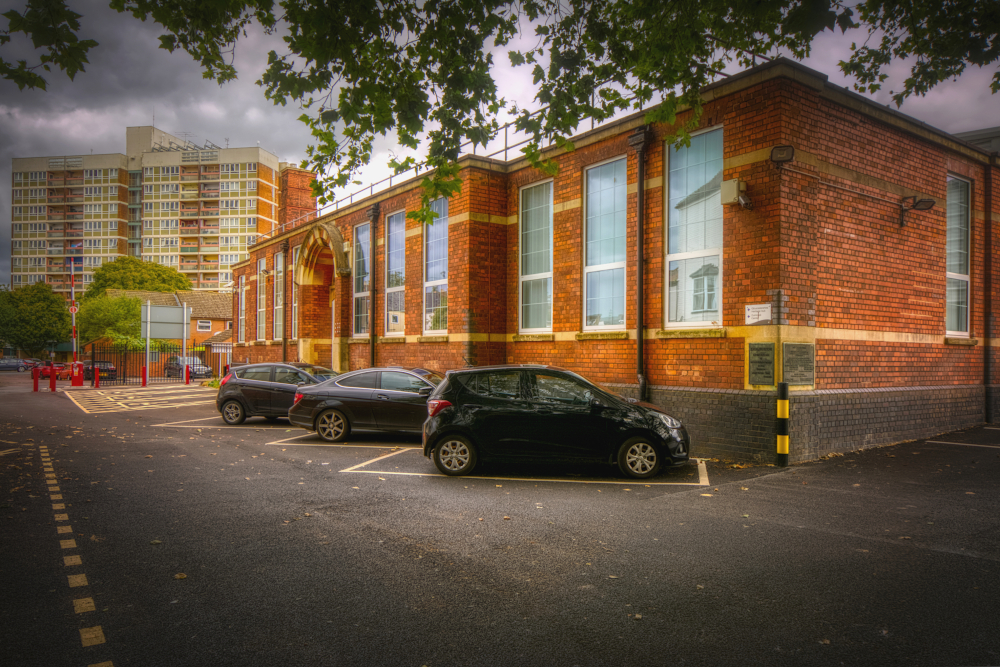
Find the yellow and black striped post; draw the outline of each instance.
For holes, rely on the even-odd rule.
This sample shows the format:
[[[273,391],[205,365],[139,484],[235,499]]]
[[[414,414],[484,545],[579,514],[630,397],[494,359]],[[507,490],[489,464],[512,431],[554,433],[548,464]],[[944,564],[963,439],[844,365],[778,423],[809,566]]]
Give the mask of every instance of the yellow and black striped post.
[[[789,391],[787,383],[782,382],[777,384],[777,422],[776,427],[777,453],[776,462],[778,466],[784,467],[788,465],[789,447]]]

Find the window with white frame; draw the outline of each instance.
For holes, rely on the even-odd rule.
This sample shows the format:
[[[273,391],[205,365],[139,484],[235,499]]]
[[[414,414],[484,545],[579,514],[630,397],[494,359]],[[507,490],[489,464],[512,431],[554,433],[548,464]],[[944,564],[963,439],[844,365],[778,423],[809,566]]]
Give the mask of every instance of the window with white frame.
[[[211,320],[197,320],[197,332],[207,332],[211,330]]]
[[[295,280],[295,272],[297,268],[301,246],[296,246],[292,251],[292,262],[290,268],[293,277],[292,281],[291,326],[291,339],[298,339],[298,289]]]
[[[239,278],[239,283],[237,293],[237,297],[239,301],[238,306],[238,342],[242,343],[245,342],[245,290],[246,292],[245,276],[241,275]]]
[[[523,188],[520,194],[520,272],[519,287],[520,331],[550,331],[552,326],[552,234],[552,202],[553,198],[552,181]]]
[[[285,276],[284,265],[284,253],[277,253],[274,257],[273,309],[273,340],[281,340],[284,336],[284,280]]]
[[[723,173],[723,130],[719,128],[692,136],[690,146],[667,147],[668,174],[667,203],[667,277],[668,293],[667,324],[674,327],[721,326],[721,307],[719,293],[721,286],[723,215],[720,190]]]
[[[432,224],[423,226],[424,243],[424,288],[423,329],[425,333],[448,333],[448,199],[440,198],[431,203],[430,208],[436,215]]]
[[[150,184],[144,184],[143,187],[143,194],[146,196],[150,196],[154,194],[154,185]]]
[[[257,311],[256,334],[257,340],[264,340],[266,332],[265,321],[266,289],[266,281],[264,273],[266,269],[266,258],[262,258],[258,260],[257,269]]]
[[[971,186],[970,182],[948,175],[947,184],[946,270],[946,332],[950,335],[969,336],[970,275],[970,220]]]
[[[249,191],[256,191],[257,189],[257,181],[255,180],[251,180],[246,183],[246,189]]]
[[[626,224],[627,192],[627,160],[623,158],[587,169],[586,175],[585,265],[584,270],[585,329],[622,329],[625,325]]]
[[[353,335],[358,336],[368,335],[369,330],[370,296],[369,292],[370,268],[370,249],[369,245],[370,223],[358,225],[354,228],[353,251],[354,264],[353,273]]]
[[[144,212],[148,214],[152,214],[154,210],[154,203],[152,202],[144,202],[143,204],[143,208]]]
[[[386,220],[386,272],[385,281],[386,335],[403,335],[405,331],[405,226],[406,215],[404,210],[388,216]]]
[[[257,163],[255,162],[249,162],[251,163],[247,163],[247,171],[250,172],[256,172],[257,170]]]

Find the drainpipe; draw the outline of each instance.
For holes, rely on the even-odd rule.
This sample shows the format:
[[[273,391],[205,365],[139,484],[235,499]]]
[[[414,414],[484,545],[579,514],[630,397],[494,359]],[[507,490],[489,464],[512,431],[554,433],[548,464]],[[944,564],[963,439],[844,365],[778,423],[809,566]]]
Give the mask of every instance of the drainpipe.
[[[995,335],[992,302],[994,272],[993,267],[994,260],[993,239],[994,234],[993,223],[993,209],[994,205],[993,190],[993,169],[1000,166],[1000,153],[996,152],[992,154],[985,170],[985,217],[986,227],[985,294],[986,294],[984,314],[985,327],[984,346],[984,377],[986,404],[985,409],[985,423],[994,423],[994,390],[990,387],[993,383],[992,370],[992,356],[993,352],[992,339]]]
[[[379,214],[379,207],[377,203],[371,206],[367,211],[367,216],[370,221],[370,239],[369,296],[369,307],[370,367],[375,367],[376,359],[375,348],[376,344],[375,329],[375,279],[377,275],[376,266],[376,256],[375,252],[376,244],[376,236],[377,222]]]
[[[643,251],[644,243],[644,219],[645,215],[644,194],[645,168],[645,150],[649,140],[649,133],[646,126],[641,126],[628,139],[629,146],[635,149],[637,160],[637,234],[636,257],[636,326],[637,331],[636,354],[636,370],[639,388],[638,393],[639,400],[647,400],[648,394],[648,385],[644,370],[644,255]]]
[[[287,239],[279,245],[283,255],[283,277],[282,279],[285,284],[282,286],[283,298],[282,316],[283,320],[282,327],[282,361],[286,363],[288,345],[287,330],[288,318],[286,315],[288,308],[288,293],[287,286],[288,282],[287,278],[289,273],[288,268],[288,255],[289,243]]]

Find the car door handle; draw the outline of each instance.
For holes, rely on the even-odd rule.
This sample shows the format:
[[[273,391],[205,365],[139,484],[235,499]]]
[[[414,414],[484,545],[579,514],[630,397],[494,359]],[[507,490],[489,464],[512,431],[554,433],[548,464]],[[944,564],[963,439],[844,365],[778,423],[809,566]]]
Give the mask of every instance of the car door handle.
[[[384,400],[388,401],[389,399],[389,397],[385,395],[379,394],[375,396],[380,400]]]

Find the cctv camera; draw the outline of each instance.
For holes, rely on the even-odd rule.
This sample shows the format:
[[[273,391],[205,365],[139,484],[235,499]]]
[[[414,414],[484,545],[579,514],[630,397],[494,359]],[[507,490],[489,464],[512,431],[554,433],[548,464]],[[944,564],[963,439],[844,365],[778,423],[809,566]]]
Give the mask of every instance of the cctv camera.
[[[748,210],[752,210],[753,206],[752,207],[752,202],[749,197],[741,193],[738,197],[738,202],[743,208]]]

